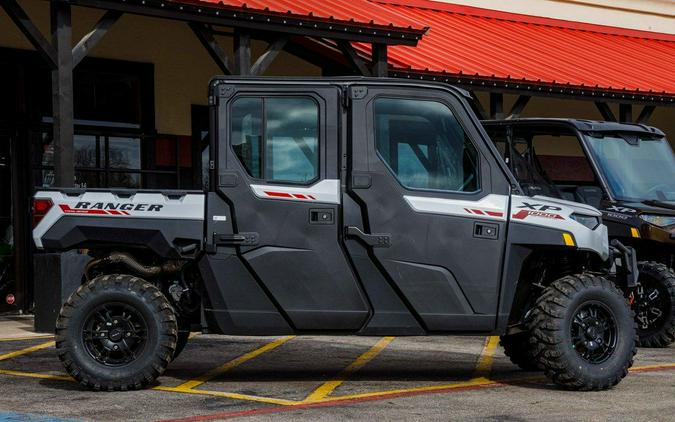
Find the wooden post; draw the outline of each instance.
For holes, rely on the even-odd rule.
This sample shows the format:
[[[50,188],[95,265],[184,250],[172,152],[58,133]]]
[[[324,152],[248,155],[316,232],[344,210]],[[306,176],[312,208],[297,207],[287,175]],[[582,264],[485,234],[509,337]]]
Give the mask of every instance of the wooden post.
[[[71,8],[69,4],[54,0],[50,4],[52,45],[56,52],[57,66],[52,72],[53,139],[55,176],[55,187],[72,187],[74,183],[74,161],[73,157],[74,141],[73,76],[72,34],[71,17]]]
[[[249,33],[240,30],[236,30],[234,36],[234,60],[235,64],[234,73],[238,75],[249,75],[251,70],[251,38]]]

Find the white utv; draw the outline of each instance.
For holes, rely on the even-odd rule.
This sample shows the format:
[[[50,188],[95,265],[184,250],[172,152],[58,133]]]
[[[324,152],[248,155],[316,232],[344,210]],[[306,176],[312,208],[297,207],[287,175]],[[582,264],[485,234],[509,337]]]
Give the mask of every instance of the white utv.
[[[525,196],[470,108],[465,92],[447,86],[388,79],[348,78],[294,79],[216,78],[210,83],[211,131],[209,188],[208,192],[56,189],[37,192],[34,199],[34,239],[38,248],[53,251],[86,248],[92,257],[81,285],[63,306],[56,328],[57,351],[69,374],[91,389],[118,390],[144,387],[160,375],[186,344],[190,327],[197,324],[212,333],[254,335],[306,334],[407,335],[471,334],[500,335],[507,354],[524,368],[544,370],[553,382],[568,389],[597,390],[613,387],[627,374],[636,350],[634,319],[624,293],[637,277],[635,260],[629,248],[608,245],[607,231],[596,208],[558,199]]]

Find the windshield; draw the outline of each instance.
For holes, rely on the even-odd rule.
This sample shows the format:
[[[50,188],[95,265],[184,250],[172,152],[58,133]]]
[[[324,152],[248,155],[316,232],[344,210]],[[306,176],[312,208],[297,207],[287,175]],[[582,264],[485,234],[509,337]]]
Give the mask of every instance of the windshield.
[[[630,201],[659,200],[663,201],[675,200],[675,157],[667,139],[660,138],[637,137],[631,134],[632,139],[630,143],[618,134],[586,135],[585,136],[614,197],[621,200]]]

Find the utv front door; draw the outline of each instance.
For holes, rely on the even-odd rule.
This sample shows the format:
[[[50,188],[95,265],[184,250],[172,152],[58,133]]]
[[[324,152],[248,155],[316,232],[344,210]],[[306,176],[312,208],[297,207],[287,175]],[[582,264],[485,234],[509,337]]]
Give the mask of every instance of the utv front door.
[[[271,312],[278,312],[294,330],[358,330],[369,316],[369,307],[339,240],[341,192],[338,170],[338,149],[339,89],[325,85],[316,87],[277,84],[245,85],[230,87],[229,96],[222,98],[218,110],[219,152],[219,171],[218,190],[232,211],[232,231],[243,238],[237,246],[238,262],[230,258],[222,268],[233,273],[233,278],[253,277],[256,281],[241,289],[245,295],[266,296],[251,301],[259,304],[268,303],[266,312],[257,304],[256,312],[263,317]],[[226,297],[224,306],[232,308],[238,299]]]
[[[351,88],[351,165],[349,169],[348,194],[361,208],[361,225],[347,228],[349,242],[371,243],[369,257],[385,276],[419,323],[428,331],[463,330],[469,331],[488,330],[495,327],[509,204],[509,186],[492,153],[480,139],[475,123],[468,117],[465,104],[450,93],[440,95],[436,89],[426,95],[421,89],[409,90],[371,86]]]

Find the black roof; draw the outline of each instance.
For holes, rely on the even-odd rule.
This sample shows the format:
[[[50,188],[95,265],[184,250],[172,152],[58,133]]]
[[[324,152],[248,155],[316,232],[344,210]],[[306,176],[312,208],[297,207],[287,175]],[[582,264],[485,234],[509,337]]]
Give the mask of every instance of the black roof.
[[[653,136],[665,137],[665,133],[659,129],[651,126],[635,123],[624,123],[583,119],[561,118],[517,118],[519,119],[499,120],[484,120],[480,122],[486,126],[496,126],[501,125],[505,126],[514,125],[561,125],[570,126],[582,132],[621,132],[644,133]]]

